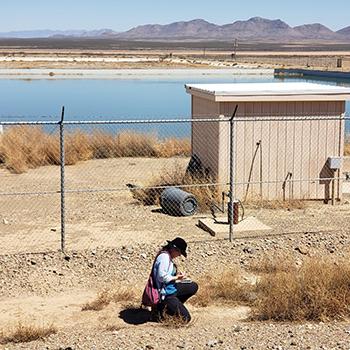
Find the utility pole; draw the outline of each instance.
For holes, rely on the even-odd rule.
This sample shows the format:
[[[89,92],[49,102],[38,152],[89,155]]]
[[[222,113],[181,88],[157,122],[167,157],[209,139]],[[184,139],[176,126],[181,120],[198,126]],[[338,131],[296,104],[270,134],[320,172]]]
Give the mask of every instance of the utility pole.
[[[235,60],[237,60],[237,55],[236,57],[237,53],[238,42],[236,37],[234,40],[234,48],[233,46],[234,51],[232,56],[234,57],[231,57]]]

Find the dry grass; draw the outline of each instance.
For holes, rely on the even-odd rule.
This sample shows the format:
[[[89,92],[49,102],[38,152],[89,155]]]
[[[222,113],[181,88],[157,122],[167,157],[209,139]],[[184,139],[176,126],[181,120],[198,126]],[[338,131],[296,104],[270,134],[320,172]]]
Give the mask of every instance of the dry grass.
[[[43,165],[48,165],[52,161],[58,161],[55,158],[54,146],[52,142],[52,137],[42,132],[42,129],[36,128],[19,126],[10,129],[1,136],[0,141],[0,163],[4,163],[7,169],[15,173],[21,173],[25,171],[29,168],[34,168]],[[45,152],[47,148],[49,152]]]
[[[111,300],[111,298],[109,292],[104,290],[97,295],[96,299],[83,305],[82,307],[82,311],[100,311],[110,304]]]
[[[8,334],[4,334],[3,330],[0,336],[0,344],[17,343],[25,343],[37,340],[42,339],[51,335],[57,333],[57,328],[53,325],[43,326],[27,325],[20,323],[13,329],[9,330]]]
[[[115,135],[100,131],[90,134],[79,130],[66,134],[65,151],[65,161],[67,165],[72,165],[78,162],[93,159],[117,157],[159,157],[190,156],[190,141],[187,139],[178,139],[174,138],[162,140],[155,135],[151,134],[144,134],[133,132],[123,132]],[[0,139],[0,162],[8,169],[14,173],[22,173],[29,169],[47,165],[60,165],[59,148],[59,139],[58,134],[51,135],[47,133],[40,127],[22,126],[17,126],[7,129]]]
[[[108,324],[103,328],[107,331],[112,332],[118,331],[124,328],[124,327],[113,324]]]
[[[350,156],[350,142],[349,142],[345,144],[344,149],[344,155],[346,156]]]
[[[201,186],[204,184],[213,183],[213,180],[207,177],[193,177],[189,174],[187,174],[184,168],[180,164],[176,164],[170,169],[164,169],[158,176],[154,178],[147,184],[146,189],[132,189],[133,197],[144,205],[160,205],[160,196],[166,186],[185,186],[181,188],[187,192],[192,193],[195,197],[198,203],[200,210],[207,210],[213,201],[219,201],[220,197],[216,186]],[[199,186],[192,186],[197,185]]]
[[[243,279],[242,275],[238,269],[233,269],[220,272],[216,272],[205,276],[199,283],[200,288],[196,296],[190,301],[195,305],[205,307],[214,304],[220,304],[224,303],[235,304],[249,304],[254,297],[254,287]]]
[[[112,302],[116,303],[125,302],[135,301],[140,299],[141,291],[132,286],[127,287],[118,287],[110,289],[104,289],[103,291],[99,292],[95,300],[87,303],[82,306],[82,311],[100,311],[106,307]]]
[[[158,152],[164,156],[162,157],[167,157],[180,156],[187,157],[191,155],[191,144],[190,139],[186,139],[170,138],[159,144],[158,148]]]
[[[208,176],[196,177],[191,177],[181,165],[176,164],[170,169],[164,169],[158,176],[154,178],[147,184],[145,189],[132,189],[133,197],[144,205],[160,205],[160,196],[166,186],[184,186],[182,189],[193,194],[197,200],[201,211],[205,211],[210,208],[213,202],[220,203],[221,201],[221,191],[225,189],[222,186],[219,190],[218,186],[203,186],[203,184],[214,183],[216,181]],[[275,210],[280,209],[284,209],[290,211],[298,209],[305,209],[308,203],[304,200],[289,199],[284,201],[282,200],[266,200],[257,195],[250,195],[243,203],[245,207],[252,209],[258,209],[262,208]]]
[[[249,305],[252,309],[252,319],[257,320],[292,321],[323,321],[345,319],[350,318],[350,261],[347,257],[336,262],[322,257],[313,257],[308,259],[298,268],[290,258],[267,259],[251,269],[262,273],[255,281],[244,280],[239,270],[233,270],[211,273],[199,282],[199,293],[191,300],[193,304],[204,307],[209,305],[227,303],[235,305]]]
[[[330,260],[319,257],[307,260],[299,269],[292,269],[288,271],[278,271],[264,275],[256,285],[257,299],[254,305],[255,313],[254,318],[261,320],[292,321],[300,321],[304,320],[313,321],[322,321],[334,319],[342,319],[350,316],[350,264],[348,259],[335,263]]]
[[[168,328],[175,329],[187,327],[187,328],[191,326],[196,322],[194,321],[188,322],[181,316],[180,315],[176,316],[171,316],[165,313],[164,313],[161,320],[159,322],[161,326]]]
[[[292,256],[290,255],[285,256],[281,257],[276,257],[276,255],[272,256],[265,255],[261,258],[252,261],[249,265],[249,271],[259,274],[271,274],[279,272],[287,272],[296,271],[296,265],[294,260]]]
[[[248,198],[244,201],[244,205],[248,208],[255,209],[260,209],[260,208],[277,210],[278,209],[284,209],[289,211],[297,209],[305,209],[308,203],[304,200],[291,199],[285,200],[268,200],[264,199],[257,195],[251,195],[247,197]]]
[[[350,262],[349,257],[336,261],[320,257],[307,258],[299,268],[290,257],[270,258],[266,257],[258,264],[249,266],[251,270],[260,273],[258,278],[246,278],[238,268],[227,270],[211,272],[198,281],[200,291],[190,300],[191,304],[201,307],[224,304],[235,305],[246,305],[252,308],[252,319],[257,320],[292,321],[322,321],[346,319],[350,317]],[[117,303],[123,301],[127,302],[139,300],[142,291],[131,288],[100,293],[96,300],[84,307],[85,310],[100,310],[113,301]],[[164,315],[163,325],[167,327],[176,328],[185,326],[184,320]]]

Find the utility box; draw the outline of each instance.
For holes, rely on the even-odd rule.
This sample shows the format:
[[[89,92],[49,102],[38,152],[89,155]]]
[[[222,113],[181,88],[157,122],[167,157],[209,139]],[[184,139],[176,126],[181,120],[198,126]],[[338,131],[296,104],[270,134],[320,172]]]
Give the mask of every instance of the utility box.
[[[350,68],[350,57],[345,57],[343,58],[342,59],[342,66],[343,70],[349,70]]]
[[[332,178],[341,176],[341,167],[335,171],[331,171],[327,163],[330,156],[342,158],[344,149],[345,122],[342,117],[345,111],[345,101],[350,99],[350,88],[300,82],[277,83],[198,84],[185,84],[186,91],[191,94],[192,112],[192,119],[230,118],[237,104],[238,109],[234,122],[233,146],[234,194],[236,198],[244,200],[249,197],[260,197],[266,199],[330,199]],[[229,184],[230,164],[230,127],[228,122],[192,123],[192,154],[197,156],[208,174],[220,184]],[[341,198],[341,180],[336,179],[335,194],[337,198]]]
[[[341,169],[342,163],[342,158],[340,157],[329,157],[328,160],[328,165],[331,170],[337,170]]]

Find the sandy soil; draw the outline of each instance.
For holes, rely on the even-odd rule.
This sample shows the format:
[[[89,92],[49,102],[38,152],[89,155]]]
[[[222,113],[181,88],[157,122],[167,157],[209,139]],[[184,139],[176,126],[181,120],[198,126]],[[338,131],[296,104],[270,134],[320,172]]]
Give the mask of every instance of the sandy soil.
[[[190,50],[187,49],[183,50],[174,48],[174,50],[150,49],[137,50],[137,49],[130,50],[122,49],[111,50],[75,49],[61,49],[57,50],[49,49],[21,48],[22,49],[4,48],[0,48],[0,55],[16,55],[18,56],[47,54],[56,56],[63,55],[74,55],[83,56],[90,55],[88,56],[99,55],[112,56],[117,55],[126,56],[163,56],[168,55],[171,53],[178,55],[203,55],[203,50],[198,50],[194,49]],[[291,50],[287,51],[270,50],[238,51],[236,55],[254,55],[259,56],[263,55],[304,56],[331,56],[335,55],[344,56],[350,56],[350,50],[340,51],[324,50],[320,51],[314,50],[307,50],[308,45],[299,45],[306,49],[302,51],[295,51]],[[214,56],[229,56],[233,51],[217,50],[207,50],[206,53],[207,57]]]
[[[42,52],[35,54],[31,53],[19,54],[0,53],[0,68],[5,69],[38,69],[42,68],[59,69],[128,69],[132,68],[143,69],[168,68],[206,68],[231,67],[237,64],[231,60],[226,60],[222,61],[208,58],[197,59],[192,57],[169,57],[169,54],[152,52],[148,55],[142,52],[138,55],[134,53],[130,54],[120,53],[116,55],[112,55],[109,53],[103,53],[93,54],[68,52],[68,53]]]
[[[63,60],[59,59],[55,60],[48,59],[44,57],[37,60],[30,60],[30,56],[28,60],[6,61],[0,59],[0,68],[11,69],[37,69],[41,68],[58,69],[126,69],[134,68],[138,69],[171,68],[207,68],[212,66],[208,64],[203,64],[185,60],[182,62],[167,60],[169,61],[150,60],[144,59],[146,60],[135,61],[131,60],[126,62],[118,61],[113,62],[94,60],[90,61],[76,60],[71,61],[69,60]]]
[[[145,159],[121,159],[101,160],[84,162],[66,169],[67,189],[66,205],[67,215],[67,244],[70,249],[77,249],[95,247],[101,244],[108,246],[122,245],[128,243],[162,239],[167,226],[171,222],[176,220],[157,213],[152,213],[150,208],[141,206],[136,203],[126,185],[128,183],[146,183],[164,168],[172,168],[173,164],[180,162],[185,167],[188,161],[184,160],[175,161],[169,159],[161,160]],[[59,168],[50,166],[32,170],[20,175],[11,174],[5,170],[1,171],[2,180],[0,186],[2,192],[48,192],[53,193],[46,195],[16,196],[0,196],[2,210],[0,223],[1,237],[0,249],[8,252],[23,251],[32,251],[55,250],[59,247],[60,229],[60,196],[54,192],[59,191],[60,181]],[[176,232],[180,232],[184,226],[194,226],[196,220],[192,218],[185,218],[180,224]],[[73,193],[77,190],[100,190],[108,192],[93,193]],[[3,219],[8,222],[4,226]],[[159,221],[160,216],[164,219]],[[114,188],[112,192],[107,191]]]
[[[160,80],[172,77],[191,79],[202,76],[216,78],[238,75],[252,76],[256,79],[269,77],[273,76],[273,69],[252,68],[237,66],[230,68],[229,67],[223,68],[214,67],[208,68],[170,68],[168,67],[148,69],[141,68],[119,69],[108,69],[64,68],[60,69],[52,68],[24,69],[17,68],[5,69],[0,69],[0,79],[17,79],[21,80],[46,79],[50,80],[65,79],[137,79],[155,79]]]
[[[96,298],[96,293],[92,290],[85,290],[77,289],[61,293],[53,294],[49,296],[30,296],[19,298],[0,298],[0,325],[3,327],[9,324],[16,324],[19,319],[24,323],[40,324],[44,319],[46,324],[55,324],[59,329],[80,328],[87,330],[96,328],[96,325],[106,325],[110,324],[122,328],[128,327],[131,331],[134,325],[125,323],[122,318],[116,317],[125,306],[125,304],[111,304],[100,312],[90,311],[82,312],[81,308],[83,304]],[[196,325],[201,326],[208,325],[208,319],[212,320],[215,319],[223,321],[236,321],[246,319],[249,313],[249,308],[244,306],[232,307],[226,306],[218,307],[198,308],[190,306],[193,317],[197,320]]]
[[[209,51],[204,55],[202,50],[104,50],[44,50],[26,49],[22,50],[6,49],[0,49],[0,68],[7,69],[38,69],[42,68],[49,69],[95,69],[166,68],[220,68],[231,67],[237,64],[231,57],[232,51]],[[309,57],[308,64],[313,68],[331,68],[336,69],[336,58],[342,57],[346,58],[350,56],[350,51],[300,51],[244,51],[237,53],[237,61],[246,67],[263,67],[270,68],[284,66],[300,68],[301,62],[299,58]]]

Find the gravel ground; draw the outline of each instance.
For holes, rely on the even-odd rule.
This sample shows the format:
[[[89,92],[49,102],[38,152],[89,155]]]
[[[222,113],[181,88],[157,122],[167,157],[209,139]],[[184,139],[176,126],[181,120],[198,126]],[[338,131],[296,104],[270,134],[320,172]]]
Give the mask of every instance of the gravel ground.
[[[116,280],[131,283],[144,282],[147,277],[153,258],[159,247],[157,244],[136,244],[112,249],[99,249],[67,252],[67,256],[61,253],[46,253],[0,256],[1,281],[0,290],[1,295],[14,296],[30,293],[37,295],[44,295],[54,292],[61,292],[69,288],[89,288],[102,287]],[[204,236],[202,241],[189,241],[189,257],[180,261],[180,266],[193,278],[209,273],[220,267],[237,265],[245,269],[251,264],[259,261],[266,256],[291,256],[297,261],[301,261],[307,256],[321,255],[326,256],[342,257],[349,253],[350,242],[349,225],[336,231],[309,232],[270,236],[237,238],[231,243],[226,240]]]
[[[40,305],[63,302],[58,298],[66,296],[66,309],[73,303],[71,294],[75,294],[78,307],[73,316],[63,322],[63,318],[68,316],[61,310],[55,317],[62,318],[62,323],[57,319],[53,322],[58,325],[58,333],[49,337],[44,341],[36,341],[25,344],[9,344],[2,347],[8,349],[181,349],[203,349],[207,348],[228,349],[350,349],[350,322],[310,323],[287,323],[251,322],[246,320],[250,310],[241,310],[231,306],[214,306],[203,308],[190,307],[194,320],[189,327],[175,329],[148,322],[136,325],[118,316],[126,305],[113,305],[100,312],[90,311],[86,313],[80,311],[83,304],[104,287],[118,283],[135,286],[142,286],[146,279],[154,255],[158,248],[157,244],[136,244],[117,248],[67,252],[67,255],[56,253],[14,255],[0,257],[1,281],[0,287],[2,311],[6,311],[7,302],[32,297],[31,302],[35,304],[29,316],[40,321]],[[250,265],[258,262],[266,256],[292,256],[297,263],[303,261],[306,257],[320,254],[324,256],[341,257],[348,253],[350,245],[349,225],[336,231],[313,233],[308,232],[256,238],[247,238],[235,239],[233,243],[221,239],[209,238],[199,241],[194,241],[189,244],[189,258],[178,263],[193,279],[198,279],[206,274],[222,268],[237,266],[247,273]],[[2,327],[9,327],[9,318],[1,316]],[[116,330],[106,331],[106,325],[115,325]],[[142,315],[133,315],[136,319],[142,320]],[[89,291],[88,295],[77,291]],[[42,322],[48,321],[42,318]]]
[[[267,323],[234,323],[222,325],[220,319],[216,319],[217,324],[207,324],[194,331],[194,326],[184,329],[173,329],[169,330],[162,327],[143,326],[137,329],[124,328],[117,331],[96,331],[92,330],[88,332],[77,329],[69,332],[63,332],[50,337],[47,341],[8,347],[8,349],[118,349],[198,349],[237,349],[241,350],[256,349],[324,349],[349,349],[350,335],[350,325],[345,323],[293,325],[285,324],[278,325]]]

